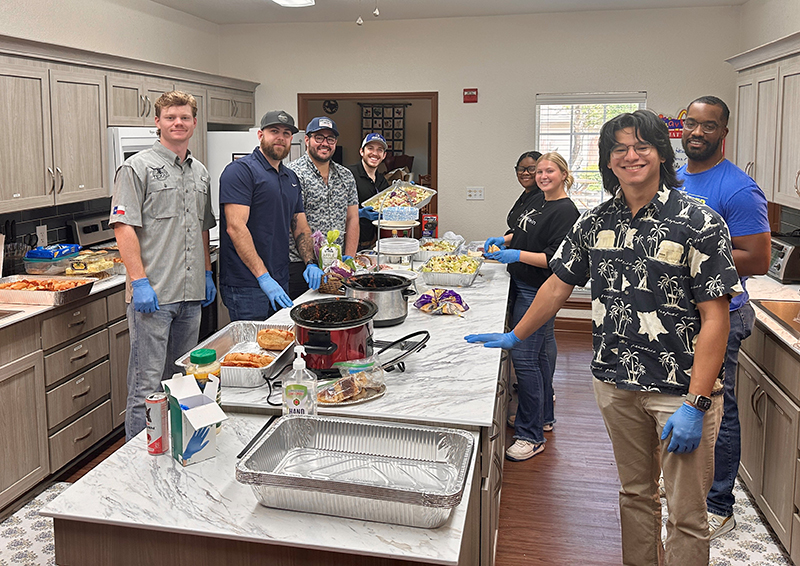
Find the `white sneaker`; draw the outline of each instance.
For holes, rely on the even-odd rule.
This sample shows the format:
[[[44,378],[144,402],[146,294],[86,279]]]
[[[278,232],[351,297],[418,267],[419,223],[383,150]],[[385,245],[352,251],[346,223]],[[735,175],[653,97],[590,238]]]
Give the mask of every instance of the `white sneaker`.
[[[554,429],[554,423],[545,423],[543,426],[543,432],[552,432]]]
[[[509,460],[514,461],[523,461],[529,459],[545,450],[545,443],[536,444],[525,440],[517,439],[512,446],[507,449],[505,457]]]
[[[710,539],[714,539],[732,530],[736,526],[736,522],[734,516],[724,517],[709,512],[708,515],[709,531]]]

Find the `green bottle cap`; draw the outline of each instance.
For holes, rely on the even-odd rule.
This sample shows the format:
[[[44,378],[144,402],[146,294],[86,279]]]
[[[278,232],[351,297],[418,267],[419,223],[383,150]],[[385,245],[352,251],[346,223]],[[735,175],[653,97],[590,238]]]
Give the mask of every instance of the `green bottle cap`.
[[[217,355],[215,349],[199,349],[194,351],[190,355],[190,362],[197,365],[204,365],[214,363],[217,359]]]

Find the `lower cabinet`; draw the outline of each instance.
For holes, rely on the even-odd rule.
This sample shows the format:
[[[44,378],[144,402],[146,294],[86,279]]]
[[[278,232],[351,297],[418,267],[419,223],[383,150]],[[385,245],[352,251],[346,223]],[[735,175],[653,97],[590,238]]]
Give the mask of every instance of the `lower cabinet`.
[[[38,350],[0,367],[0,428],[3,432],[0,436],[0,452],[3,456],[0,468],[0,508],[2,508],[39,482],[50,473],[48,447],[44,374],[44,360],[41,350]]]
[[[110,325],[108,329],[111,397],[112,421],[114,427],[124,424],[127,398],[127,372],[130,349],[129,332],[127,318]]]

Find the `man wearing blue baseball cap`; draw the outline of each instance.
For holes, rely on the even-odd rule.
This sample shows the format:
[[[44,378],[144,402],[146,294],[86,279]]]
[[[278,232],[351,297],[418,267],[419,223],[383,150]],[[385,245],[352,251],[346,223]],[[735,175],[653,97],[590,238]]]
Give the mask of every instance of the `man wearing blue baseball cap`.
[[[363,202],[388,187],[389,183],[382,174],[377,172],[377,168],[383,161],[386,155],[387,143],[383,136],[377,133],[370,133],[363,140],[360,151],[361,159],[358,163],[348,167],[355,177],[359,203]],[[360,226],[359,249],[370,247],[376,241],[377,231],[372,222],[378,219],[378,212],[371,207],[359,207]]]
[[[319,230],[325,235],[332,230],[338,230],[340,235],[336,242],[341,245],[343,255],[352,256],[356,254],[359,238],[358,197],[355,180],[352,173],[347,168],[332,161],[339,135],[335,122],[327,117],[314,117],[307,126],[305,133],[306,154],[287,165],[296,173],[301,185],[306,216],[312,232]],[[290,246],[289,295],[292,301],[310,288],[302,274],[306,266],[292,241]]]

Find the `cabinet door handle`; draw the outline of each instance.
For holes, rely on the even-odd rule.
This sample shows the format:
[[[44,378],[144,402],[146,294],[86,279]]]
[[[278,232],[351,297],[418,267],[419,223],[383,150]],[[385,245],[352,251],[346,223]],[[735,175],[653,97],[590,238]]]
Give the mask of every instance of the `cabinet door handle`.
[[[93,427],[89,426],[87,432],[84,434],[78,437],[74,438],[73,443],[76,443],[90,436],[93,430]]]
[[[759,386],[753,395],[752,400],[752,406],[756,417],[759,422],[759,424],[763,426],[764,423],[758,411],[758,404],[760,400],[767,392],[759,387]]]
[[[83,319],[69,323],[67,326],[70,328],[77,326],[79,326],[85,324],[86,320],[85,316]]]
[[[231,100],[233,109],[233,113],[232,116],[237,116],[238,112],[238,107],[235,100]]]
[[[90,391],[92,386],[88,385],[85,390],[79,393],[76,393],[72,395],[72,399],[74,400],[78,398],[87,395]]]
[[[493,419],[492,424],[492,432],[490,432],[489,441],[489,442],[493,442],[496,438],[497,439],[502,429],[499,425],[495,419]]]
[[[89,355],[89,351],[87,350],[83,352],[83,353],[76,356],[70,357],[69,360],[71,363],[79,360],[84,358]]]
[[[65,180],[64,179],[64,174],[60,168],[56,166],[56,171],[59,175],[60,177],[60,184],[59,188],[57,192],[60,194],[63,189]]]
[[[798,170],[796,174],[795,180],[794,183],[794,188],[796,193],[800,198],[800,186],[798,186],[798,178],[800,178],[800,170]]]
[[[55,174],[52,168],[48,166],[47,170],[50,175],[52,180],[51,188],[49,192],[49,193],[53,193],[55,190],[55,185],[56,181]]]
[[[150,115],[150,111],[152,107],[152,104],[148,96],[144,96],[147,106],[146,110],[144,114],[145,116],[149,116]]]
[[[139,99],[141,103],[141,109],[138,114],[138,117],[142,117],[145,115],[146,105],[145,98],[144,96],[140,94]]]

